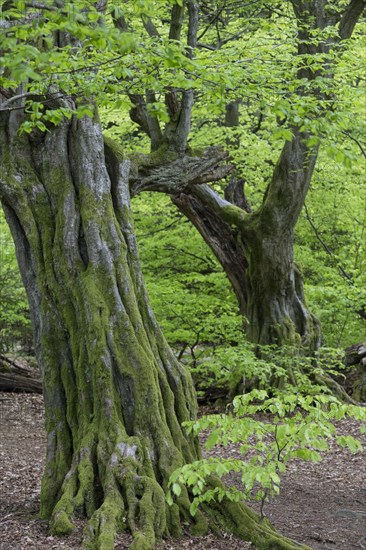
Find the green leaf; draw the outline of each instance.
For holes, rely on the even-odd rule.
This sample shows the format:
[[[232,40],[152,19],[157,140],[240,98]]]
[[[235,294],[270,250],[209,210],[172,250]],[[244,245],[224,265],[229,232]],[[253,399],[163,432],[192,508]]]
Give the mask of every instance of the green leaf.
[[[179,496],[180,495],[182,490],[180,484],[176,483],[173,483],[171,489],[173,493],[177,496]]]

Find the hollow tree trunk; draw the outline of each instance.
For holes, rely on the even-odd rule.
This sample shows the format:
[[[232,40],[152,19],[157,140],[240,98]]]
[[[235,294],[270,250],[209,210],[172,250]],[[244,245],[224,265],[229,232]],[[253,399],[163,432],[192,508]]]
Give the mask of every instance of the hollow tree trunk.
[[[176,360],[157,325],[149,304],[140,269],[130,210],[128,185],[129,162],[118,160],[104,145],[99,124],[89,119],[65,121],[44,134],[36,132],[28,136],[16,134],[22,118],[21,111],[2,112],[0,131],[0,197],[14,238],[19,266],[28,295],[35,336],[35,348],[41,370],[46,413],[47,455],[41,490],[41,517],[50,518],[52,533],[59,534],[72,532],[72,516],[81,515],[90,518],[84,533],[84,543],[89,548],[112,550],[116,530],[127,528],[132,532],[134,540],[131,547],[138,550],[153,549],[156,537],[179,534],[181,519],[192,521],[197,532],[207,530],[209,524],[201,512],[192,519],[189,515],[190,497],[184,489],[174,505],[168,508],[164,494],[171,472],[176,468],[199,457],[197,442],[186,435],[180,423],[196,416],[195,394],[190,376]],[[293,549],[298,546],[276,534],[266,523],[260,523],[256,515],[241,504],[224,503],[211,509],[210,517],[243,538],[253,540],[258,548]]]

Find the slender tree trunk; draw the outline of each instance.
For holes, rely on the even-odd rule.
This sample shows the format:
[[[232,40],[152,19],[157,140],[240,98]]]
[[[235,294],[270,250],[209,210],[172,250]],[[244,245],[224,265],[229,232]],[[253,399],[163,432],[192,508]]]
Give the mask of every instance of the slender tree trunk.
[[[22,117],[21,109],[2,113],[0,131],[0,196],[14,238],[19,265],[28,296],[35,336],[35,348],[41,370],[46,413],[47,457],[41,492],[41,516],[50,519],[52,533],[63,534],[72,532],[74,515],[89,517],[84,536],[85,547],[112,550],[117,529],[128,528],[133,535],[132,549],[153,549],[156,538],[169,534],[179,535],[183,518],[193,524],[196,533],[206,531],[211,521],[218,522],[241,537],[255,542],[258,548],[291,550],[298,547],[274,532],[268,524],[259,522],[257,516],[241,504],[225,503],[209,508],[209,522],[201,512],[193,518],[189,516],[190,497],[185,489],[171,508],[166,504],[165,495],[169,477],[174,469],[199,457],[197,442],[186,435],[180,423],[196,417],[196,399],[190,376],[177,361],[166,343],[150,308],[140,269],[129,204],[129,162],[118,159],[104,144],[99,123],[88,119],[66,121],[44,133],[34,131],[30,136],[17,134]]]

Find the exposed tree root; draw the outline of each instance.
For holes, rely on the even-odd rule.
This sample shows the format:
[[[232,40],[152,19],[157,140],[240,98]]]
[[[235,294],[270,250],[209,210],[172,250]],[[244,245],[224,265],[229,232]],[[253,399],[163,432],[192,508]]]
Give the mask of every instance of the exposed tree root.
[[[213,507],[212,515],[224,531],[232,533],[244,540],[252,542],[258,550],[311,550],[308,546],[302,545],[279,534],[274,529],[266,519],[261,519],[248,507],[241,503],[235,503],[228,501],[223,501],[218,509],[217,505]]]
[[[61,495],[53,511],[51,521],[51,531],[57,535],[69,534],[73,529],[72,517],[81,514],[90,518],[84,533],[84,544],[86,548],[108,550],[113,548],[116,533],[127,528],[133,534],[134,540],[131,548],[142,550],[153,548],[156,540],[171,532],[167,524],[167,507],[164,490],[156,479],[153,465],[138,438],[128,436],[119,425],[119,433],[115,433],[116,442],[111,450],[110,441],[106,438],[95,443],[94,437],[89,436],[79,452],[74,456],[74,460],[62,486]],[[179,519],[170,514],[170,520]]]
[[[51,522],[51,530],[53,534],[62,535],[70,533],[73,529],[73,517],[82,514],[90,518],[84,532],[83,546],[90,550],[113,550],[116,533],[127,529],[133,534],[132,550],[153,550],[155,543],[165,536],[179,537],[182,533],[181,522],[190,522],[193,535],[205,534],[210,530],[217,532],[225,531],[233,533],[241,539],[253,542],[259,550],[305,550],[309,547],[300,545],[278,534],[266,519],[261,520],[257,514],[244,504],[226,500],[219,505],[214,502],[207,504],[192,517],[189,511],[190,499],[185,487],[173,506],[168,506],[162,486],[156,479],[162,474],[156,471],[137,438],[121,435],[112,450],[108,452],[109,444],[107,440],[96,443],[89,438],[90,447],[84,446],[75,458],[62,486],[62,493],[53,511]],[[207,482],[213,487],[223,484],[217,479],[211,479]],[[95,486],[100,478],[100,487]],[[98,462],[98,473],[94,468]]]
[[[334,397],[335,397],[341,401],[349,404],[358,405],[359,403],[352,398],[352,397],[348,395],[344,388],[329,375],[324,373],[315,375],[315,381],[321,385],[325,386],[330,389]]]
[[[253,510],[243,503],[233,502],[225,499],[219,504],[213,502],[205,506],[205,511],[210,520],[210,527],[213,531],[216,525],[223,530],[234,534],[241,539],[252,542],[258,550],[312,550],[308,547],[300,544],[285,537],[277,533],[266,518],[261,519]],[[220,480],[214,478],[208,481],[212,489],[217,486],[223,486]]]

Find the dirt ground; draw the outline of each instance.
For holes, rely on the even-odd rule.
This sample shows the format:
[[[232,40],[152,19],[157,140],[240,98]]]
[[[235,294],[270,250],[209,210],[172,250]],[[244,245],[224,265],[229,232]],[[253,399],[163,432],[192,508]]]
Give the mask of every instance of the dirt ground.
[[[319,465],[295,461],[291,464],[284,478],[281,494],[265,506],[266,516],[279,531],[300,543],[306,544],[315,550],[366,550],[366,452],[354,455],[335,446]],[[45,455],[45,435],[43,427],[43,406],[42,397],[37,395],[2,393],[0,397],[0,550],[75,550],[81,548],[83,522],[79,521],[73,534],[64,538],[57,538],[49,535],[46,522],[38,519],[40,483]],[[212,535],[196,538],[188,534],[178,541],[166,541],[158,546],[158,550],[252,550],[254,546],[228,535],[220,537]],[[357,422],[347,420],[341,423],[342,432],[346,434],[359,435]],[[131,539],[127,533],[118,536],[115,547],[119,550],[128,548]],[[229,450],[218,449],[217,453],[221,455]]]

